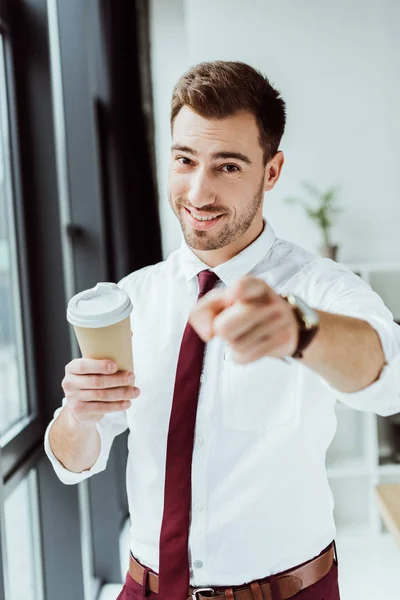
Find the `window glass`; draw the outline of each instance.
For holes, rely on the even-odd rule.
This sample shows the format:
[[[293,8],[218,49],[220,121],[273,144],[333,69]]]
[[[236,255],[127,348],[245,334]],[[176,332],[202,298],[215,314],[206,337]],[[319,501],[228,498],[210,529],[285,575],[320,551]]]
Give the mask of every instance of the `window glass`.
[[[31,471],[29,476],[25,478],[7,498],[4,505],[6,542],[6,549],[7,563],[5,567],[7,571],[6,579],[7,583],[7,590],[6,594],[7,600],[43,600],[41,568],[41,547],[39,539],[39,529],[36,476],[36,471]]]
[[[3,40],[0,35],[0,435],[4,434],[15,423],[28,414],[28,410],[24,383],[22,377],[23,371],[22,329],[18,280],[15,228],[13,220],[10,151],[4,58]]]

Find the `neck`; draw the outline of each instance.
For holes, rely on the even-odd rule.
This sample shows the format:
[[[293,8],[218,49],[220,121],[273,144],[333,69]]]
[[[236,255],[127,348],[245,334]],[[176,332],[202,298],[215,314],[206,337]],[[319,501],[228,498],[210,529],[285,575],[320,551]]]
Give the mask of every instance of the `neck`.
[[[214,250],[204,251],[192,248],[193,253],[204,263],[209,267],[214,268],[228,261],[254,242],[261,234],[264,228],[264,224],[262,218],[254,221],[245,234],[233,242],[221,248]]]

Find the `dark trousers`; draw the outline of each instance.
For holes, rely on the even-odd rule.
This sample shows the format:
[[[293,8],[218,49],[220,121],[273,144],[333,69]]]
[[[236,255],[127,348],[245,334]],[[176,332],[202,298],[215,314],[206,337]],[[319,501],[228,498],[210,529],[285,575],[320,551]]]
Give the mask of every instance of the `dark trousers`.
[[[338,581],[338,567],[336,562],[334,562],[331,569],[328,574],[315,584],[301,591],[293,597],[296,600],[340,600]],[[133,580],[128,572],[124,587],[117,600],[142,600],[146,598],[146,600],[158,600],[158,594],[145,590],[145,587]],[[273,600],[282,600],[276,594]],[[266,578],[261,581],[268,581],[270,578]]]

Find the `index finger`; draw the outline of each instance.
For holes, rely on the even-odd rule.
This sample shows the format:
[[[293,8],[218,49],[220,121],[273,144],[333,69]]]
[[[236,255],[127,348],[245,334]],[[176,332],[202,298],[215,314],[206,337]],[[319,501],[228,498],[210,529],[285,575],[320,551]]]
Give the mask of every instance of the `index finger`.
[[[71,361],[66,367],[66,371],[77,375],[90,374],[106,374],[115,373],[118,369],[118,367],[114,361],[107,359],[78,358]]]
[[[213,337],[212,327],[214,318],[228,306],[226,299],[226,289],[216,289],[212,290],[199,300],[193,309],[189,318],[189,323],[203,340],[207,341]]]
[[[231,285],[227,290],[227,298],[232,304],[236,301],[249,302],[255,302],[260,301],[264,302],[275,299],[277,295],[275,292],[263,279],[251,276],[244,276]]]

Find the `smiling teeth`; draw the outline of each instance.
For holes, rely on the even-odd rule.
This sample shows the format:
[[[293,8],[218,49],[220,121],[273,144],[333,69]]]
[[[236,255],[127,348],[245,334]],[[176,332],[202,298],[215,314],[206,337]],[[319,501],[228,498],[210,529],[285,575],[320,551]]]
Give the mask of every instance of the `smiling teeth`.
[[[212,220],[216,218],[217,218],[217,216],[207,217],[198,217],[191,213],[192,217],[199,221],[205,221]]]

